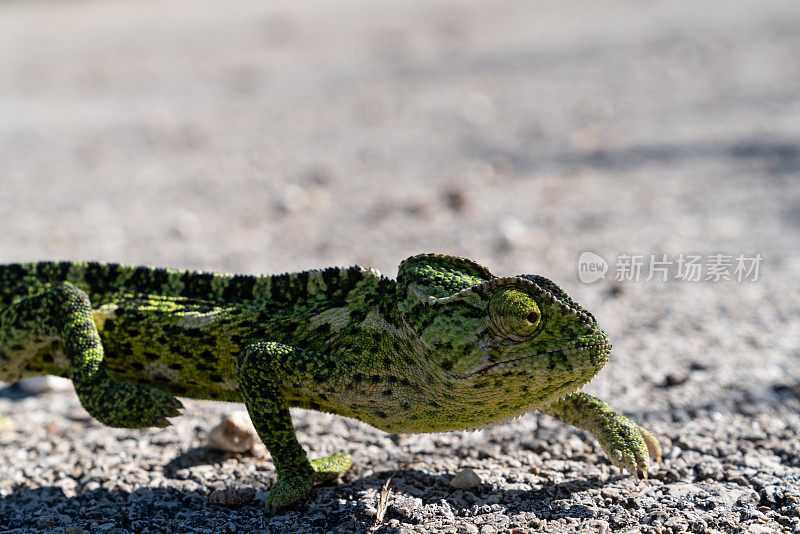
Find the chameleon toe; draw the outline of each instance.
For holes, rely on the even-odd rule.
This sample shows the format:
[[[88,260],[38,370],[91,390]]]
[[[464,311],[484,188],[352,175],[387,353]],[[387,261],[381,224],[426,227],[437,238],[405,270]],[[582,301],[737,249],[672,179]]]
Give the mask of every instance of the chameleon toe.
[[[315,481],[320,482],[332,480],[342,475],[352,466],[353,460],[352,455],[345,453],[336,453],[329,456],[311,461],[310,463],[314,471],[314,475]]]

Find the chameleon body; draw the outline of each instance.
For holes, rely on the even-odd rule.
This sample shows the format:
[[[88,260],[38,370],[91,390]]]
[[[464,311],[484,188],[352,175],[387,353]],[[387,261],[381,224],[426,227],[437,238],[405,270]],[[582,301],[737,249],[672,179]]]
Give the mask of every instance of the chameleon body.
[[[52,374],[71,377],[82,406],[99,421],[117,427],[167,426],[182,406],[176,397],[245,402],[256,430],[273,457],[278,477],[267,497],[267,508],[279,508],[304,498],[315,482],[337,477],[349,468],[353,459],[342,452],[311,462],[297,441],[288,408],[294,406],[355,418],[392,433],[439,432],[487,427],[537,409],[594,434],[614,465],[645,476],[650,456],[661,457],[658,442],[650,433],[612,410],[604,402],[579,390],[605,365],[612,345],[593,317],[550,280],[533,274],[498,278],[473,260],[425,253],[402,261],[396,281],[363,267],[333,268],[270,276],[230,275],[100,263],[48,262],[0,265],[0,380],[13,381],[33,375]]]

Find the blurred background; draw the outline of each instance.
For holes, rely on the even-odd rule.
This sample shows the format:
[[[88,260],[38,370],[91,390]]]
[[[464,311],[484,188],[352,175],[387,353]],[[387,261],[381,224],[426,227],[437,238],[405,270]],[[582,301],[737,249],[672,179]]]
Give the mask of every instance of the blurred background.
[[[318,1],[236,2],[223,8],[212,2],[7,1],[0,4],[0,253],[2,259],[81,258],[264,272],[360,261],[392,274],[401,257],[424,250],[459,253],[520,271],[552,267],[572,275],[576,253],[582,250],[652,252],[736,250],[762,244],[787,217],[797,229],[797,189],[791,186],[800,166],[800,12],[793,1],[739,2],[613,2],[447,1],[420,2]]]
[[[668,444],[700,450],[677,475],[683,480],[729,480],[697,465],[733,462],[709,442],[746,443],[751,431],[776,441],[764,450],[798,471],[800,447],[777,436],[798,423],[800,319],[796,297],[800,271],[800,9],[796,0],[750,2],[636,1],[424,0],[251,1],[7,1],[0,2],[0,262],[48,259],[87,259],[266,274],[360,262],[394,277],[398,262],[413,253],[433,251],[467,256],[489,266],[497,274],[538,273],[555,279],[596,315],[615,341],[614,358],[589,389],[655,426]],[[667,281],[615,280],[615,259],[625,254],[676,258],[682,254],[763,256],[757,281],[679,281],[672,264]],[[590,285],[578,280],[578,257],[589,250],[610,263],[606,277]]]

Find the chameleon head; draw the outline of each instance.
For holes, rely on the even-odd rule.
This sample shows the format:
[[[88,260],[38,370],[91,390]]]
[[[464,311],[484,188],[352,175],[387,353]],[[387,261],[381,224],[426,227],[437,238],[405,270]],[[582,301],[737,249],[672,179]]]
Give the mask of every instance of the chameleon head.
[[[463,391],[507,409],[500,415],[511,416],[545,405],[578,389],[590,380],[607,362],[611,346],[607,336],[598,326],[593,316],[576,303],[554,283],[543,277],[532,275],[497,278],[481,266],[460,258],[435,256],[427,258],[431,263],[444,262],[444,266],[426,272],[425,277],[408,275],[399,277],[405,282],[409,297],[417,305],[407,306],[406,318],[418,336],[430,360]]]

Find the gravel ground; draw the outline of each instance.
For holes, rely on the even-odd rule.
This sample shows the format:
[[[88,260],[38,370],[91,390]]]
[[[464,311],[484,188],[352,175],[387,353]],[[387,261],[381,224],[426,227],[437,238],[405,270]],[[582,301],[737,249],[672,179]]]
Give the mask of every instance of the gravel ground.
[[[597,316],[614,341],[613,358],[588,389],[660,435],[666,455],[646,482],[619,475],[587,434],[536,414],[478,433],[391,436],[351,420],[305,411],[294,412],[300,442],[315,456],[350,450],[358,463],[339,483],[318,487],[304,504],[264,518],[261,503],[275,476],[271,460],[204,450],[204,434],[234,406],[187,401],[186,415],[164,430],[105,429],[86,415],[71,392],[27,395],[14,385],[0,391],[0,412],[14,416],[17,429],[0,433],[0,531],[17,533],[234,532],[306,533],[693,532],[800,532],[800,312],[797,305],[800,260],[800,7],[796,1],[561,1],[322,0],[230,3],[178,0],[170,2],[16,0],[0,5],[0,262],[52,258],[92,259],[245,272],[278,272],[361,262],[393,276],[400,259],[422,250],[454,253],[480,260],[499,274],[536,273],[551,276]],[[676,260],[682,255],[701,255],[702,278],[713,274],[713,255],[761,257],[757,280],[680,280]],[[258,493],[253,503],[230,509],[208,503],[210,492],[231,486],[253,487]],[[610,262],[606,277],[590,285],[578,279],[578,257],[588,250]],[[644,256],[641,280],[616,280],[624,255]],[[457,490],[449,482],[464,468],[472,468],[482,483]],[[676,262],[646,281],[651,255]],[[388,480],[391,491],[383,520],[376,523],[380,490]]]

